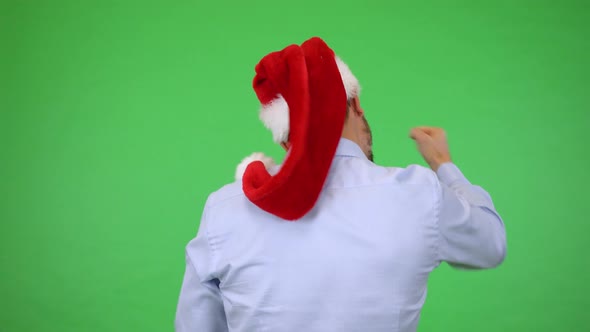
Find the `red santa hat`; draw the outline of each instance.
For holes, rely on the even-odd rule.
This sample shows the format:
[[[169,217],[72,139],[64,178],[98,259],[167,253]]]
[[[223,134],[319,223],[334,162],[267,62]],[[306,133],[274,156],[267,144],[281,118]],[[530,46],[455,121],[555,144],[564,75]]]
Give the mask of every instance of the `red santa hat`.
[[[272,175],[266,170],[274,164],[273,160],[260,153],[256,153],[244,159],[236,171],[236,179],[242,179],[243,191],[249,200],[263,210],[287,220],[298,220],[313,208],[322,189],[341,136],[346,114],[347,100],[360,94],[360,87],[358,81],[344,62],[339,58],[334,53],[322,39],[315,37],[304,42],[301,46],[291,45],[280,51],[270,53],[261,60],[255,68],[256,74],[253,83],[254,89],[262,105],[260,118],[267,128],[271,130],[275,142],[280,143],[289,141],[291,146],[284,163],[277,174]]]

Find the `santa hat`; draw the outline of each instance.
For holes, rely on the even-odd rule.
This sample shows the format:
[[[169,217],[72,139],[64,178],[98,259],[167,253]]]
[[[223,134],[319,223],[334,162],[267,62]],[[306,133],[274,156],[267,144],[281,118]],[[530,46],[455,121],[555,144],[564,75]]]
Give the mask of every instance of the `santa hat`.
[[[339,58],[334,53],[322,39],[315,37],[304,42],[301,46],[291,45],[280,51],[270,53],[261,60],[255,68],[256,74],[252,85],[262,105],[259,118],[272,133],[274,141],[278,143],[289,141],[292,145],[278,174],[272,175],[266,170],[274,164],[273,160],[257,152],[243,160],[236,172],[236,179],[242,179],[243,191],[249,200],[263,210],[287,220],[298,220],[313,208],[322,189],[341,136],[346,114],[347,100],[359,94],[360,88],[358,81],[344,62]]]

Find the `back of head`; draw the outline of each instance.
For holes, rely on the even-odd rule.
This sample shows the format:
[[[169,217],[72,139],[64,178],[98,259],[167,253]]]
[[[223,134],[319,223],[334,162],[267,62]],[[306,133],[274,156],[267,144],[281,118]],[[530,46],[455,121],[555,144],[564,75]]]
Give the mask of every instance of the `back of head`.
[[[291,45],[280,51],[268,54],[256,65],[256,75],[253,82],[255,92],[262,105],[260,117],[266,126],[272,131],[274,140],[279,143],[289,141],[290,145],[289,153],[279,172],[272,177],[262,161],[248,160],[242,179],[243,191],[250,201],[267,212],[287,220],[297,220],[313,209],[324,183],[341,136],[347,108],[347,99],[359,94],[360,88],[358,82],[347,67],[334,53],[322,39],[315,37],[304,42],[301,46]]]

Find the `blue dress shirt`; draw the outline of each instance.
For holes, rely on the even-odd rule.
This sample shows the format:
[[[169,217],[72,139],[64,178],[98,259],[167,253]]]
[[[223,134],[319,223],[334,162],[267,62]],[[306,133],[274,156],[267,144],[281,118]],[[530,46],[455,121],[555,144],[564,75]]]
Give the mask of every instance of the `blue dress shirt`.
[[[428,274],[443,261],[460,268],[481,269],[495,267],[504,260],[506,248],[505,227],[489,196],[482,188],[472,185],[452,162],[443,164],[436,173],[425,167],[414,165],[404,168],[378,166],[368,160],[358,145],[346,139],[341,139],[323,191],[311,212],[296,222],[287,222],[259,209],[246,198],[239,182],[227,185],[208,197],[197,236],[186,247],[187,265],[178,304],[175,325],[177,332],[317,332],[331,331],[346,332],[376,332],[415,331],[426,295]]]

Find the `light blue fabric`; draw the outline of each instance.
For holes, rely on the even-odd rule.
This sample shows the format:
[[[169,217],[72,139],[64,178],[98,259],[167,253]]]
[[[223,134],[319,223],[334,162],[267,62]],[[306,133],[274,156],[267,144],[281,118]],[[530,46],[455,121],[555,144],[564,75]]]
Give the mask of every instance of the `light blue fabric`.
[[[308,332],[323,331],[356,332],[415,331],[425,299],[429,273],[444,260],[456,267],[473,269],[495,267],[504,260],[506,244],[504,224],[494,208],[491,198],[482,188],[470,184],[454,164],[448,163],[441,166],[437,173],[417,165],[401,168],[378,166],[369,161],[354,142],[342,138],[324,188],[314,209],[298,222],[284,221],[259,209],[246,198],[239,182],[225,186],[208,197],[197,237],[190,242],[186,249],[187,266],[178,304],[175,324],[177,332],[211,332],[218,331],[247,332],[269,331],[276,332]]]

